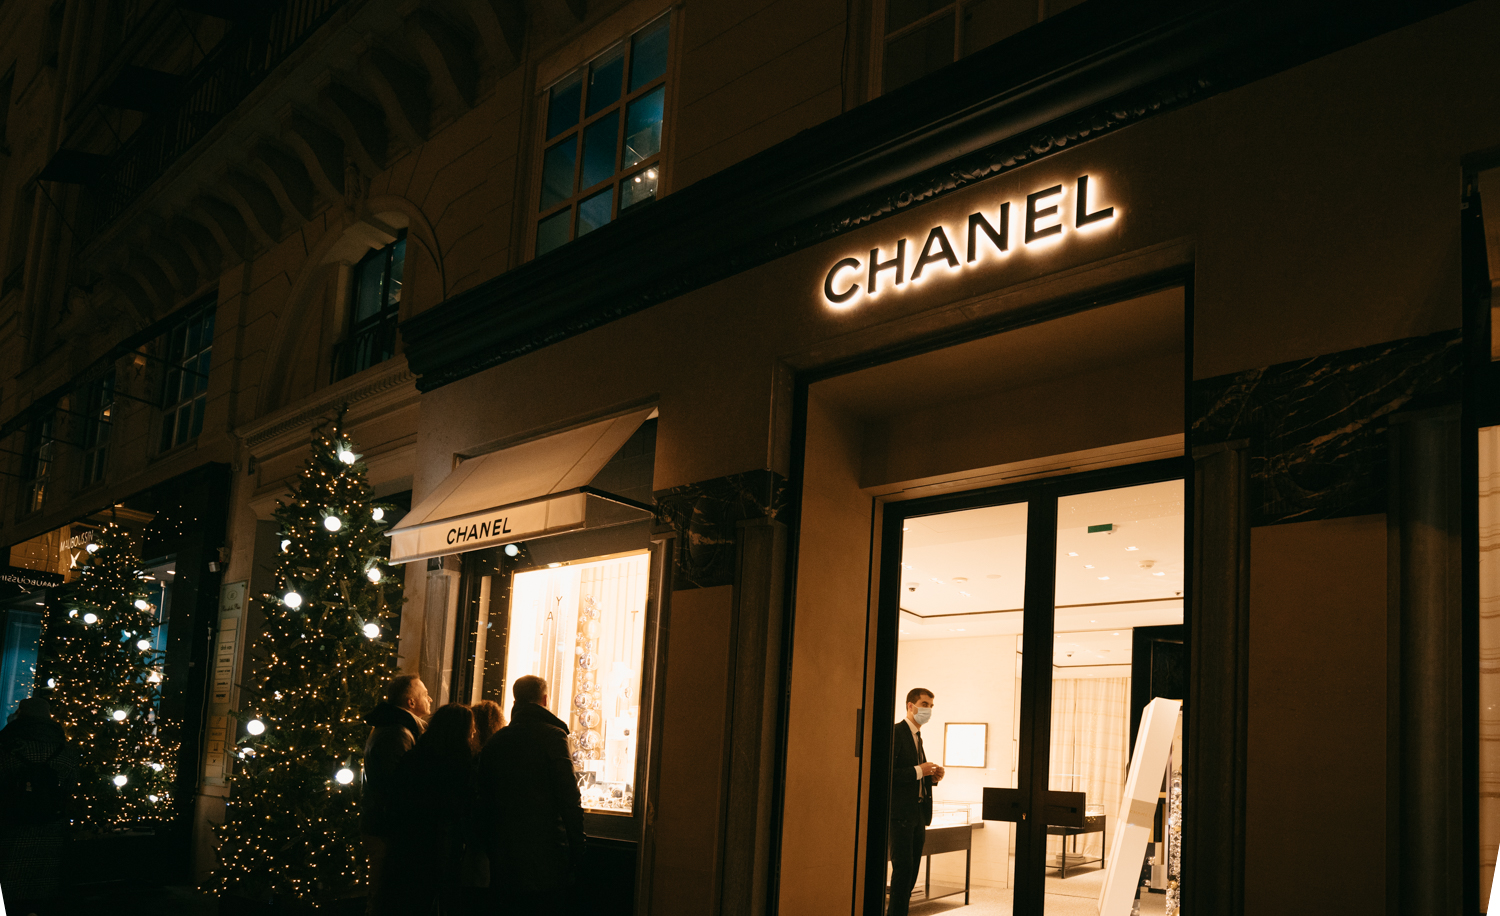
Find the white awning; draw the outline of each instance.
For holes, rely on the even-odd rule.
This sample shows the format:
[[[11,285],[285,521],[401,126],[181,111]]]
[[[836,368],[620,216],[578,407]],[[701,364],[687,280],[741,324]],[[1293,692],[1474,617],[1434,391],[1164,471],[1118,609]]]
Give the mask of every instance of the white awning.
[[[601,499],[642,509],[643,516],[651,513],[650,507],[594,489],[587,485],[655,411],[649,408],[521,444],[463,461],[441,484],[386,534],[392,538],[391,563],[401,563],[556,534],[584,527],[589,499]]]

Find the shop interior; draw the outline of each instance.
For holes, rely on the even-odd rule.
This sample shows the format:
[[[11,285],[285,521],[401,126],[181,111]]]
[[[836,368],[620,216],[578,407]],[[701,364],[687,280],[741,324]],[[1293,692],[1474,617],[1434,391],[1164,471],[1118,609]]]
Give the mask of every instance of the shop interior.
[[[933,791],[934,815],[927,848],[949,850],[924,860],[911,912],[1009,913],[1016,865],[1012,824],[981,819],[984,787],[1017,787],[1028,503],[1023,502],[910,518],[904,522],[897,690],[898,704],[916,686],[934,693],[933,715],[922,731],[927,758],[946,767],[943,778]],[[1120,815],[1129,760],[1133,714],[1138,720],[1143,691],[1132,692],[1133,682],[1152,679],[1153,642],[1181,647],[1184,576],[1184,483],[1177,480],[1059,498],[1052,667],[1049,789],[1084,793],[1084,827],[1048,827],[1045,913],[1067,916],[1097,915],[1112,829]],[[1165,913],[1167,835],[1153,847],[1151,887],[1141,895],[1140,913]],[[1174,692],[1158,670],[1155,680],[1160,695]],[[1180,729],[1171,768],[1181,770]]]

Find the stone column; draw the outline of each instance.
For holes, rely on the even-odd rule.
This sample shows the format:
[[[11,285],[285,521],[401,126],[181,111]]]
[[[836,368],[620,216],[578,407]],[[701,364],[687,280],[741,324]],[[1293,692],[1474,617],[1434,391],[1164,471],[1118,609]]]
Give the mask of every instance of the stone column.
[[[1390,771],[1389,889],[1392,912],[1410,916],[1437,916],[1459,912],[1463,898],[1462,811],[1462,680],[1460,414],[1456,407],[1392,416],[1390,431],[1390,497],[1388,520]]]
[[[1182,912],[1237,916],[1244,911],[1248,689],[1248,628],[1250,533],[1248,503],[1248,440],[1195,448],[1191,579],[1189,590],[1191,613],[1188,622],[1190,682],[1186,705],[1182,861]]]
[[[785,524],[762,516],[737,523],[738,554],[729,658],[732,664],[726,730],[726,798],[721,867],[720,912],[726,916],[759,916],[766,913],[771,841],[775,743],[787,548]]]

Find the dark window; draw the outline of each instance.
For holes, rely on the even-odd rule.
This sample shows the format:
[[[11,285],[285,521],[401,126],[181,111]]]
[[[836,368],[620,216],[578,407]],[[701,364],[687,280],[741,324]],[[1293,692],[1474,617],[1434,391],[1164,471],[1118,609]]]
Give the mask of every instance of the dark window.
[[[882,90],[891,91],[1035,24],[1038,20],[1039,6],[1037,0],[969,0],[965,2],[946,2],[942,0],[886,0],[883,36]],[[1046,5],[1047,15],[1053,15],[1078,0],[1050,0]]]
[[[25,183],[17,192],[11,221],[10,234],[6,244],[4,271],[0,276],[0,298],[22,288],[36,186],[34,181]]]
[[[5,148],[7,140],[7,134],[8,118],[14,83],[15,68],[13,67],[0,78],[0,148]]]
[[[394,357],[403,283],[406,237],[403,229],[397,240],[384,248],[370,251],[354,268],[349,300],[349,326],[346,338],[336,349],[334,361],[334,380],[341,379]]]
[[[656,198],[659,183],[670,19],[662,17],[549,88],[545,99],[546,118],[535,253],[541,255],[608,223],[625,210]]]
[[[103,480],[107,449],[112,424],[114,403],[114,375],[111,373],[86,385],[83,401],[84,414],[82,452],[83,475],[82,484],[86,486]]]
[[[163,413],[159,447],[163,451],[196,438],[202,429],[210,367],[215,317],[215,303],[211,302],[205,306],[190,310],[187,317],[173,328],[165,338],[165,373],[162,400]]]
[[[31,423],[28,432],[22,463],[22,491],[21,514],[25,515],[40,510],[44,505],[55,455],[55,412],[49,409]]]

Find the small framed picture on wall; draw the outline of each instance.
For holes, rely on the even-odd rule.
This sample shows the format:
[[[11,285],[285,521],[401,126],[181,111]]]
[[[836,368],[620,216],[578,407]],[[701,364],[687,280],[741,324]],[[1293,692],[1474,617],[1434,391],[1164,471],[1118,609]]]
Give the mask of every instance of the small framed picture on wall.
[[[987,723],[946,723],[944,731],[944,767],[959,767],[984,768],[987,763]]]

